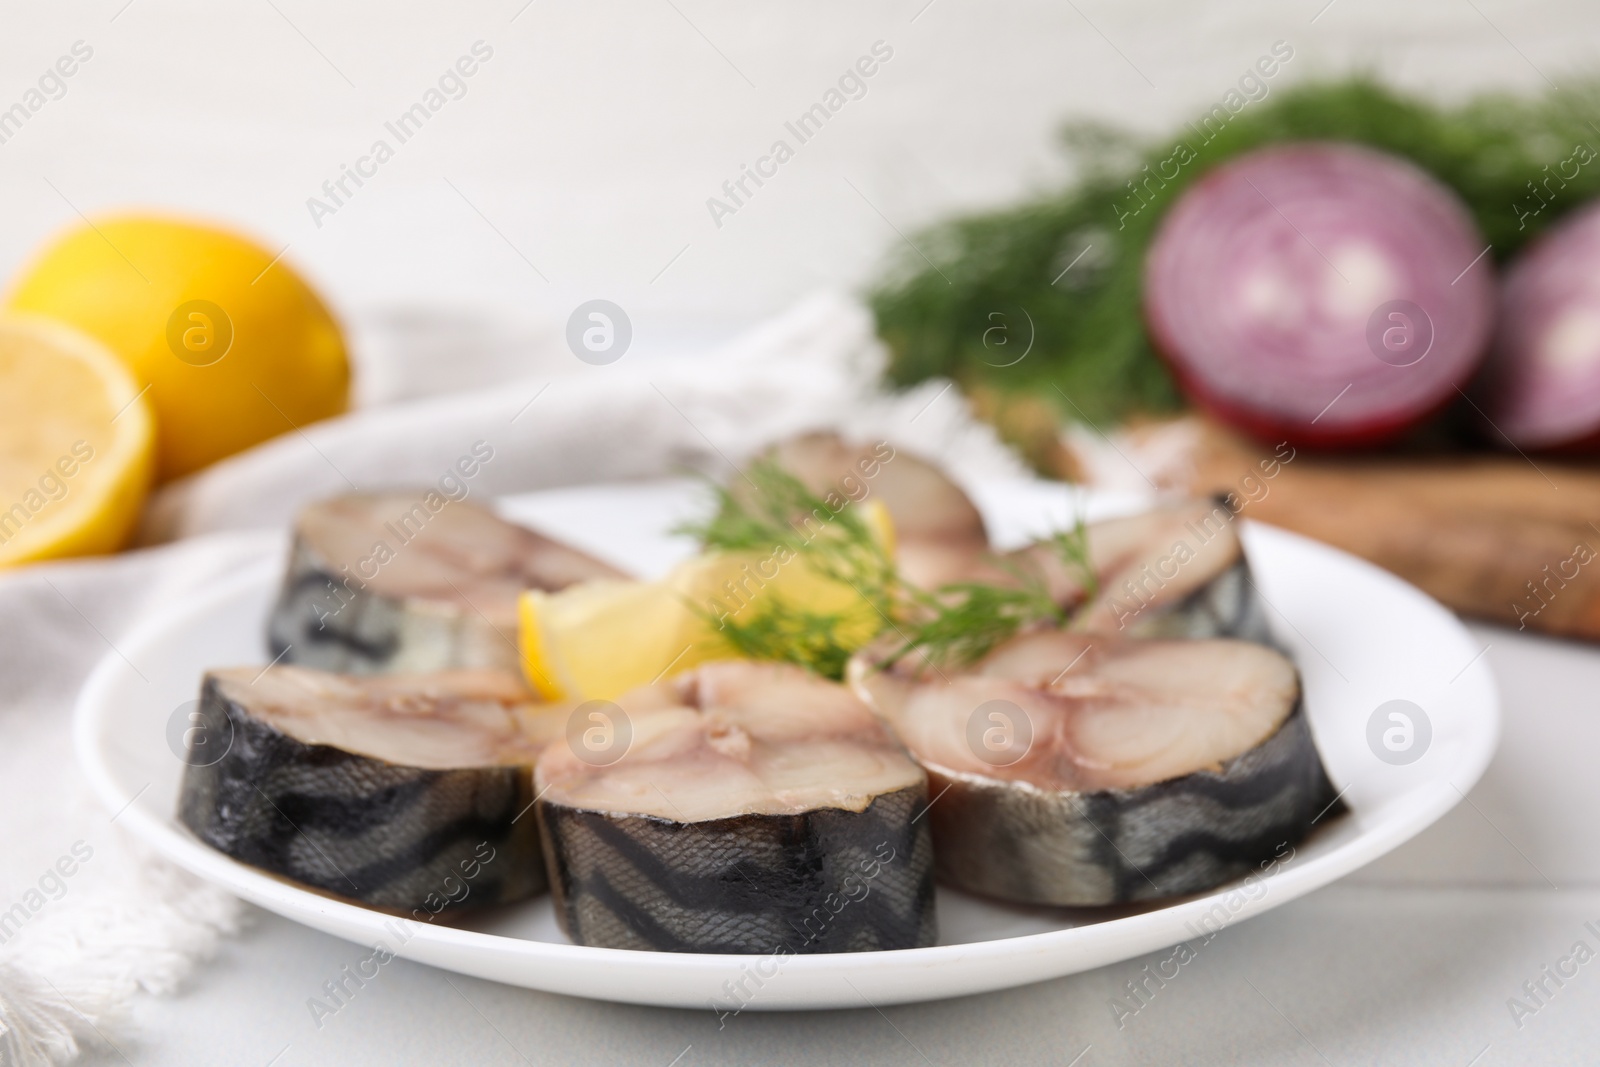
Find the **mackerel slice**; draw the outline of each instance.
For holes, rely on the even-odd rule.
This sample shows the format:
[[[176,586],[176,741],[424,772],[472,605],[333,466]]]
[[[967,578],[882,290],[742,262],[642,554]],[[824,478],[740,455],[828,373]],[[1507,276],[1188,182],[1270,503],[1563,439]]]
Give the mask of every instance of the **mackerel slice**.
[[[1009,554],[1008,559],[1044,574],[1053,599],[1075,609],[1074,628],[1109,632],[1131,637],[1231,637],[1275,645],[1230,509],[1215,500],[1190,500],[1137,514],[1091,523],[1086,529],[1090,565],[1098,588],[1091,597],[1083,572],[1067,564],[1053,545],[1040,542]],[[998,567],[991,573],[976,575],[981,580],[1008,581],[1011,577]]]
[[[538,810],[557,913],[568,936],[580,945],[699,953],[797,954],[910,948],[931,945],[936,937],[931,844],[926,821],[918,818],[929,800],[924,774],[850,690],[788,665],[720,661],[624,696],[619,705],[632,734],[625,756],[600,767],[595,754],[559,741],[546,750],[537,767]]]
[[[944,677],[905,661],[880,671],[861,656],[851,665],[851,682],[887,721],[928,773],[935,802],[930,811],[940,881],[963,890],[1012,902],[1061,905],[1102,905],[1196,893],[1244,874],[1305,834],[1334,799],[1301,705],[1298,672],[1280,653],[1259,644],[1233,640],[1133,640],[1053,630],[1024,634],[996,648],[968,673]]]
[[[535,819],[520,817],[532,803],[531,768],[543,744],[558,733],[565,716],[535,704],[517,677],[498,671],[457,671],[414,676],[357,677],[279,666],[212,670],[202,682],[199,737],[225,748],[226,755],[206,765],[194,748],[182,779],[178,817],[202,841],[238,860],[327,893],[427,921],[440,911],[521,900],[547,887]]]
[[[974,559],[987,552],[989,544],[983,518],[966,493],[936,465],[883,442],[848,441],[831,432],[812,432],[785,439],[763,453],[818,496],[858,500],[881,499],[894,522],[897,566],[903,579],[927,589],[961,578]],[[737,478],[730,487],[736,498],[748,495],[747,483]]]
[[[413,672],[480,667],[518,671],[516,599],[527,588],[555,590],[585,579],[627,577],[597,559],[464,501],[449,501],[433,489],[344,495],[311,504],[298,516],[286,579],[268,622],[269,651],[283,662],[351,673]]]

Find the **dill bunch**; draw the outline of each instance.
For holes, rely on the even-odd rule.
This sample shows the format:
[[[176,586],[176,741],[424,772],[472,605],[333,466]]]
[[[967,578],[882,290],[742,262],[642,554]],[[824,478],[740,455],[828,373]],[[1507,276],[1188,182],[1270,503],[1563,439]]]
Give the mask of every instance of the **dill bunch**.
[[[1013,580],[1009,585],[959,581],[928,592],[902,582],[891,556],[848,500],[835,507],[771,460],[757,460],[746,473],[747,481],[736,489],[713,485],[718,507],[709,519],[680,526],[676,531],[697,537],[706,551],[771,552],[783,547],[824,578],[850,586],[872,609],[879,622],[864,630],[841,612],[822,612],[791,603],[776,591],[758,595],[745,609],[720,617],[687,600],[688,606],[717,629],[735,652],[748,658],[792,663],[838,681],[853,653],[891,629],[900,640],[882,663],[887,667],[917,649],[937,665],[966,665],[1024,628],[1036,625],[1070,625],[1072,611],[1054,601],[1038,568],[1002,561],[998,564]],[[1054,532],[1046,540],[1068,568],[1079,572],[1089,600],[1098,593],[1098,581],[1090,561],[1087,525],[1079,514],[1072,529]]]
[[[723,637],[739,656],[750,659],[792,663],[834,680],[842,680],[848,661],[860,645],[841,640],[837,634],[845,616],[796,608],[776,596],[749,620],[725,619],[721,624]]]
[[[926,612],[922,620],[902,630],[903,643],[882,660],[882,667],[890,666],[918,649],[936,666],[962,666],[972,663],[1024,628],[1043,623],[1065,625],[1069,615],[1051,599],[1042,581],[1030,576],[1017,588],[972,582],[947,584],[932,594],[919,594],[915,600]]]
[[[952,377],[968,390],[1037,396],[1060,418],[1095,423],[1176,409],[1182,400],[1170,376],[1146,339],[1141,314],[1143,258],[1167,206],[1212,167],[1243,152],[1284,140],[1326,139],[1358,142],[1409,159],[1456,191],[1501,262],[1567,212],[1600,192],[1600,165],[1585,166],[1538,214],[1529,217],[1530,186],[1581,143],[1600,147],[1600,126],[1588,117],[1600,113],[1600,82],[1530,98],[1496,94],[1448,107],[1360,78],[1283,88],[1238,113],[1207,142],[1188,127],[1147,143],[1105,126],[1081,122],[1066,127],[1061,138],[1077,175],[1067,187],[1000,210],[956,218],[914,235],[915,251],[905,248],[869,296],[882,337],[891,349],[890,381],[904,387],[937,375]],[[1129,183],[1171,156],[1180,141],[1197,156],[1131,216]],[[1025,328],[1023,312],[1033,325],[1034,348],[1022,361],[993,345],[997,313],[1005,317],[1009,335]]]
[[[864,518],[850,506],[852,501],[833,492],[825,496],[815,493],[770,457],[755,460],[743,474],[743,484],[734,489],[713,484],[718,506],[708,521],[680,525],[674,532],[697,537],[705,549],[728,551],[770,551],[782,547],[805,559],[818,574],[854,587],[884,613],[891,607],[898,578],[892,559]]]
[[[967,666],[1021,630],[1038,626],[1066,627],[1071,626],[1078,607],[1098,597],[1099,583],[1091,561],[1087,523],[1079,512],[1071,529],[1054,531],[1042,540],[1069,570],[1078,574],[1085,595],[1082,601],[1068,606],[1055,601],[1039,568],[1006,560],[994,561],[1014,582],[1010,585],[970,582],[950,583],[929,594],[909,587],[905,590],[913,623],[899,632],[905,642],[882,662],[886,668],[918,648],[935,666]]]
[[[1081,512],[1076,517],[1072,530],[1057,531],[1048,537],[1048,541],[1069,569],[1079,574],[1088,600],[1097,599],[1099,592],[1099,577],[1093,566],[1090,552],[1087,524]]]
[[[789,553],[788,567],[799,561],[823,578],[854,588],[886,626],[891,623],[902,586],[890,554],[847,498],[820,496],[770,458],[756,459],[735,489],[713,484],[717,505],[709,520],[681,525],[674,531],[696,537],[707,551]],[[844,613],[819,611],[792,603],[776,591],[760,593],[746,609],[718,618],[697,603],[689,607],[715,626],[738,653],[749,658],[795,663],[831,679],[841,679],[848,659],[882,629],[849,625]]]

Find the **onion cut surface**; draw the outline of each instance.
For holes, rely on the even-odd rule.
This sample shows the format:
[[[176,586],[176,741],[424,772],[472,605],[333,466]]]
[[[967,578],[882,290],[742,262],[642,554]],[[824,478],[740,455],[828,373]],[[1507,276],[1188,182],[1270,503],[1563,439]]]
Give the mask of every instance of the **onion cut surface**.
[[[1233,424],[1262,437],[1319,445],[1366,444],[1394,436],[1442,406],[1472,376],[1489,338],[1494,287],[1486,243],[1454,193],[1408,162],[1360,146],[1311,142],[1272,147],[1244,155],[1216,169],[1188,190],[1165,217],[1145,265],[1145,313],[1152,340],[1192,399]]]
[[[1495,429],[1519,448],[1590,447],[1600,443],[1600,205],[1580,212],[1538,240],[1512,264],[1502,290],[1495,342],[1479,391],[1484,409]]]

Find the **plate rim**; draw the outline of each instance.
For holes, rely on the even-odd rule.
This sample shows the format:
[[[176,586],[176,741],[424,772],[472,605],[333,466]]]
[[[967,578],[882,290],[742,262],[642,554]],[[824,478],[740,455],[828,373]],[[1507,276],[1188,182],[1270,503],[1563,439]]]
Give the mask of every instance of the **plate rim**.
[[[956,970],[955,964],[1012,963],[1012,967],[976,981],[923,980],[924,992],[892,991],[873,1000],[808,993],[780,1002],[747,1001],[738,1010],[807,1010],[934,1000],[1024,985],[1102,966],[1174,944],[1172,929],[1191,926],[1237,889],[1237,880],[1211,892],[1140,913],[1067,928],[957,944],[874,952],[789,955],[782,962],[783,974],[826,976],[838,971],[869,979],[911,969],[929,975]],[[115,704],[115,690],[124,677],[138,672],[115,650],[101,657],[78,694],[73,710],[74,745],[79,765],[101,803],[160,855],[197,877],[293,921],[368,947],[397,919],[389,914],[326,897],[229,858],[181,831],[171,820],[138,803],[146,786],[130,795],[119,786],[110,757],[110,735],[101,728]],[[690,1006],[682,996],[643,993],[623,988],[601,993],[573,989],[575,971],[624,969],[646,977],[693,972],[709,979],[736,976],[760,955],[675,953],[572,945],[408,921],[412,936],[393,948],[395,955],[462,973],[530,988],[612,1001],[673,1007]],[[1481,778],[1497,748],[1501,724],[1500,697],[1492,672],[1480,659],[1467,670],[1484,686],[1483,728],[1471,734],[1451,772],[1421,787],[1406,808],[1323,855],[1281,867],[1263,880],[1271,889],[1229,911],[1228,925],[1251,918],[1335,882],[1410,840],[1455,807]],[[202,595],[139,618],[120,644],[133,659],[174,629],[250,589],[269,583],[281,570],[281,561],[265,555],[218,581]],[[1359,557],[1287,530],[1246,519],[1247,530],[1340,556],[1433,605],[1465,633],[1461,620],[1416,587]],[[534,965],[546,973],[513,973],[504,961]],[[1014,965],[1034,956],[1034,966]]]

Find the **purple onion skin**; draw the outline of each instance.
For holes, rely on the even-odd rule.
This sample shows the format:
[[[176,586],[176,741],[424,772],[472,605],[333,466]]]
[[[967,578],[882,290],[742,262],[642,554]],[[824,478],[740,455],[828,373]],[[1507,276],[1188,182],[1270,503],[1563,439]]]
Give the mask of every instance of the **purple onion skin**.
[[[1458,198],[1446,187],[1407,161],[1357,145],[1301,141],[1245,154],[1215,169],[1183,194],[1163,221],[1145,262],[1144,313],[1151,338],[1190,400],[1225,421],[1264,440],[1328,447],[1367,446],[1396,437],[1445,406],[1472,377],[1489,345],[1495,280],[1486,243]]]
[[[1534,242],[1510,265],[1502,291],[1494,343],[1477,388],[1479,403],[1491,424],[1486,434],[1490,440],[1528,450],[1591,452],[1600,447],[1600,205],[1592,205],[1569,217]]]

